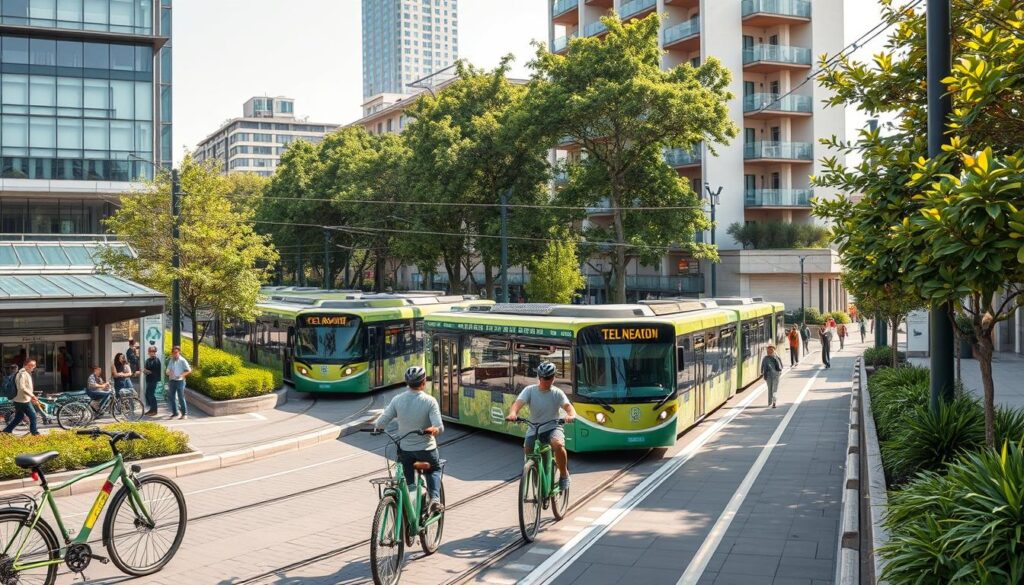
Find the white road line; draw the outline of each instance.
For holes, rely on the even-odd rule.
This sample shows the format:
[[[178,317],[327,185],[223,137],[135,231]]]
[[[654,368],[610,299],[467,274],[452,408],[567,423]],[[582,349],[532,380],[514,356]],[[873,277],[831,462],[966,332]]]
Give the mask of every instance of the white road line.
[[[516,563],[505,565],[502,568],[506,570],[524,572],[530,571],[534,569],[535,565],[524,564]]]
[[[821,372],[819,369],[805,385],[795,401],[791,406],[739,486],[676,585],[695,585],[701,578],[712,556],[719,546],[724,536],[764,466],[799,407]]]
[[[255,419],[258,420],[267,420],[266,416],[257,412],[251,412],[253,413],[248,413],[250,417]]]
[[[532,572],[519,581],[519,585],[533,585],[551,582],[617,524],[676,471],[693,458],[710,439],[746,409],[752,402],[763,394],[767,387],[763,382],[756,387],[748,390],[749,394],[736,404],[721,418],[716,421],[689,444],[663,464],[642,482],[621,498],[606,496],[602,500],[615,502],[609,510],[565,544]],[[794,370],[790,369],[783,373],[784,378]]]
[[[583,517],[576,517],[572,519],[577,522],[593,522],[595,518]]]
[[[515,585],[518,580],[501,577],[493,576],[485,576],[482,580],[487,583],[490,583],[496,585]]]
[[[590,512],[595,512],[602,513],[606,511],[608,507],[590,507],[586,510]]]
[[[557,551],[555,549],[539,547],[535,547],[527,550],[524,554],[528,554],[549,555]]]
[[[601,498],[602,501],[617,502],[621,499],[621,496],[606,496]]]

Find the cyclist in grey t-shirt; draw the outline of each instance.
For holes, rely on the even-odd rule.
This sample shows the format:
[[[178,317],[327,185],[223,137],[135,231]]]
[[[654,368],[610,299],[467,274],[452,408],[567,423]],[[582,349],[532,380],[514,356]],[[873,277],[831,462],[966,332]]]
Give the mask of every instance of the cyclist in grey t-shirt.
[[[523,406],[528,406],[530,414],[529,419],[531,423],[540,424],[542,427],[529,427],[524,442],[524,451],[528,454],[532,452],[536,441],[539,437],[542,444],[550,444],[560,475],[559,486],[564,492],[569,485],[568,461],[564,433],[557,421],[560,409],[566,411],[565,422],[572,422],[577,414],[563,391],[553,385],[556,369],[555,365],[549,362],[543,362],[537,368],[538,384],[528,386],[521,392],[512,406],[506,419],[512,421],[517,420],[519,412]]]

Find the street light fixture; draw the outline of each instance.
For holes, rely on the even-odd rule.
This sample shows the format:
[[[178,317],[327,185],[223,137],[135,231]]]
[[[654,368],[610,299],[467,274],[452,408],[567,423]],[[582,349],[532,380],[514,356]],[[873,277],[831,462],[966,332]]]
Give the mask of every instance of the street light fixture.
[[[807,256],[799,256],[800,270],[800,278],[801,300],[801,326],[806,324],[805,298],[804,293],[805,293],[804,286],[804,264]]]
[[[710,204],[711,218],[710,242],[712,246],[716,245],[715,225],[716,217],[716,207],[719,203],[719,196],[722,190],[722,186],[719,186],[713,193],[708,182],[704,182],[704,186],[707,197]],[[711,294],[712,298],[717,298],[717,271],[716,273],[717,264],[712,261],[711,268]]]

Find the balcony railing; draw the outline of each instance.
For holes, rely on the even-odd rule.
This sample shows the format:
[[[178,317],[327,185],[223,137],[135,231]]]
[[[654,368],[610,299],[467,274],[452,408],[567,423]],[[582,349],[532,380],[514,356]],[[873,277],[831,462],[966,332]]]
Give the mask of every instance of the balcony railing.
[[[810,199],[814,193],[809,189],[745,189],[745,207],[811,207]]]
[[[743,50],[743,65],[760,62],[771,62],[811,66],[811,53],[810,49],[795,46],[764,44],[757,44],[752,47]]]
[[[704,292],[704,276],[699,275],[669,276],[658,276],[626,275],[626,290],[635,290],[654,291],[662,293],[672,293],[681,295],[692,294],[699,294]],[[606,286],[605,276],[598,274],[589,274],[587,278],[589,288],[596,289],[602,288]]]
[[[574,32],[566,36],[562,36],[555,38],[552,44],[552,52],[558,52],[565,49],[567,46],[569,41],[577,36],[577,33]]]
[[[702,159],[701,149],[699,145],[695,145],[691,150],[679,148],[669,149],[665,151],[665,159],[668,164],[672,166],[683,166],[695,164],[699,164]]]
[[[667,45],[676,41],[696,35],[700,33],[700,19],[694,18],[668,28],[663,32],[664,40],[664,44]]]
[[[552,16],[556,17],[577,7],[578,3],[578,0],[557,0],[554,4],[552,10]]]
[[[624,19],[645,10],[655,7],[656,3],[656,0],[632,0],[627,2],[622,3],[619,11],[620,17]]]
[[[743,104],[744,112],[767,111],[773,111],[807,113],[812,112],[812,98],[808,96],[796,95],[788,95],[780,97],[780,94],[764,93],[756,93],[744,96],[744,100]]]
[[[742,5],[742,16],[746,17],[751,15],[760,13],[795,17],[800,18],[811,18],[811,2],[808,0],[743,0]]]
[[[597,21],[587,25],[584,29],[584,36],[593,36],[601,34],[607,32],[607,26],[601,21]]]
[[[758,141],[744,144],[744,159],[769,159],[800,160],[809,161],[813,160],[813,149],[811,143],[799,142]]]

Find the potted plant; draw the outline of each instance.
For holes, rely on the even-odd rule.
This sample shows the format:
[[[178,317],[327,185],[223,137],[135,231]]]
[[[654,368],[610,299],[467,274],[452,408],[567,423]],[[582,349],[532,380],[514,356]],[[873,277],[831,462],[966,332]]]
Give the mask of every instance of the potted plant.
[[[960,346],[960,355],[961,359],[973,359],[973,353],[971,340],[973,339],[974,331],[973,321],[969,315],[959,313],[956,317],[956,331]]]

